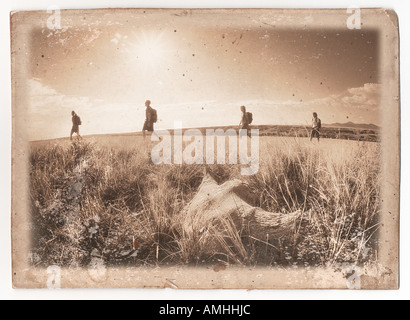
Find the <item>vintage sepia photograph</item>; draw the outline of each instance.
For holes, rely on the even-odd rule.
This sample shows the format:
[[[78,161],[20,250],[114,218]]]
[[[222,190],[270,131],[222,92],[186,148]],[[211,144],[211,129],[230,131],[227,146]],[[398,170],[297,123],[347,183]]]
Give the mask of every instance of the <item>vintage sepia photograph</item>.
[[[131,287],[285,289],[398,289],[399,174],[400,154],[398,27],[395,12],[381,9],[300,10],[246,9],[130,9],[64,10],[54,7],[46,11],[24,11],[11,13],[13,114],[13,207],[12,211],[13,265],[13,285],[18,288]]]

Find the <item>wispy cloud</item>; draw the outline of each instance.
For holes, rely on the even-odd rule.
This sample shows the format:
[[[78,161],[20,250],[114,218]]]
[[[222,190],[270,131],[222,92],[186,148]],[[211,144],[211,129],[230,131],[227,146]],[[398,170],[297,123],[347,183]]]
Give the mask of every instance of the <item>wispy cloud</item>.
[[[86,97],[79,97],[69,96],[63,95],[59,93],[54,89],[41,83],[38,79],[28,79],[29,97],[30,95],[29,104],[29,113],[36,114],[48,114],[50,113],[66,111],[77,107],[78,108],[84,109],[91,106],[90,100]]]
[[[29,101],[27,112],[28,120],[28,132],[30,140],[34,140],[67,136],[71,128],[71,111],[74,110],[81,116],[83,124],[82,131],[85,134],[137,131],[137,127],[142,126],[143,120],[142,112],[134,107],[126,104],[117,104],[107,103],[101,99],[91,99],[87,97],[65,95],[58,92],[54,89],[41,83],[38,79],[31,79],[28,81]]]
[[[363,87],[355,88],[351,88],[344,92],[340,94],[331,96],[326,98],[314,100],[309,104],[324,105],[336,108],[347,108],[353,110],[361,109],[365,109],[371,111],[376,109],[379,107],[381,95],[381,85],[374,83],[367,83]]]

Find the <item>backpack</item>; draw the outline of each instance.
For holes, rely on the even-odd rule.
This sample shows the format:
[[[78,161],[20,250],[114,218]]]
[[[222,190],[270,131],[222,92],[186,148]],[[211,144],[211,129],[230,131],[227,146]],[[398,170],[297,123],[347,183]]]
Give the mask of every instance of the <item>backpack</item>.
[[[80,118],[77,114],[76,117],[75,121],[77,125],[82,125],[82,123]]]
[[[153,123],[157,123],[158,119],[157,112],[157,110],[152,108],[151,120]]]
[[[253,114],[251,112],[247,112],[248,125],[249,123],[250,125],[253,121]]]

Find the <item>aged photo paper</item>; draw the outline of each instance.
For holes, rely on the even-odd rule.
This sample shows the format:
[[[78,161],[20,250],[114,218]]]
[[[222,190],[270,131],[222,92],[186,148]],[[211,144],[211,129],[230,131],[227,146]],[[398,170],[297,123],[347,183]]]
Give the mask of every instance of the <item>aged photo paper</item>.
[[[334,10],[304,9],[123,9],[63,10],[53,8],[46,11],[11,12],[12,123],[12,263],[14,288],[161,288],[186,289],[316,289],[393,290],[399,288],[400,92],[398,16],[392,10],[351,8]]]

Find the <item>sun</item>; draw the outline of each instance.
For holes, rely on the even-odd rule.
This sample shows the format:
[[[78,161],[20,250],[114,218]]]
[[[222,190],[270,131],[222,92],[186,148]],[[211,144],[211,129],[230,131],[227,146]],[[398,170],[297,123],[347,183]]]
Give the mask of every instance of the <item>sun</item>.
[[[166,49],[163,43],[163,39],[162,34],[156,35],[148,35],[144,32],[142,37],[139,41],[136,46],[136,52],[135,52],[137,60],[140,60],[142,64],[154,65],[160,63],[165,57],[165,53]]]
[[[130,62],[136,63],[140,67],[146,69],[150,71],[155,71],[160,68],[164,66],[171,54],[171,47],[169,42],[164,36],[164,32],[145,31],[141,31],[140,33],[135,35],[133,41],[128,42],[129,48],[127,50],[130,56]]]

